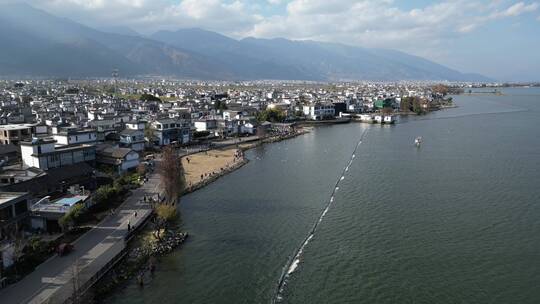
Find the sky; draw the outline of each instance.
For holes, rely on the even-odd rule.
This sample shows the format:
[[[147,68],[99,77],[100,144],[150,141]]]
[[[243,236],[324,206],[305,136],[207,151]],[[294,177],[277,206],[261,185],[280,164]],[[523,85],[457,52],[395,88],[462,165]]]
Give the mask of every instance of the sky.
[[[458,0],[444,1],[410,0],[405,1],[391,0],[366,1],[348,0],[124,0],[27,0],[29,4],[54,14],[94,27],[128,27],[142,34],[150,34],[155,31],[197,27],[217,32],[238,39],[246,37],[273,38],[280,37],[292,39],[336,42],[362,47],[395,49],[430,59],[463,72],[475,72],[503,81],[540,81],[540,2],[531,1],[489,0]]]

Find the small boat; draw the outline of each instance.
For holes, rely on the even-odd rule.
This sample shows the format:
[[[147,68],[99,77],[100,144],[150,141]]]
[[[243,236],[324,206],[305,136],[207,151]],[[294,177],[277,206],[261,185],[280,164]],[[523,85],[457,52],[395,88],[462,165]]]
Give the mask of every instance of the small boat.
[[[421,145],[422,141],[422,137],[416,137],[414,142],[417,147],[419,147]]]

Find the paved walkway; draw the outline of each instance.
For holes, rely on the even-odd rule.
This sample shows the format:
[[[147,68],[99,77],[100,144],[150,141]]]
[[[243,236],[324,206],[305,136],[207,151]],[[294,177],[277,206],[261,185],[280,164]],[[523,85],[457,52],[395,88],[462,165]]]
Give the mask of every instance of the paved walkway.
[[[139,188],[132,191],[132,193],[121,206],[117,208],[115,214],[108,216],[95,227],[86,233],[74,242],[74,251],[64,257],[54,256],[39,266],[22,280],[0,291],[0,302],[13,304],[18,303],[61,303],[73,294],[74,286],[83,286],[97,274],[102,268],[108,264],[115,255],[125,248],[125,239],[128,234],[128,222],[133,227],[138,227],[151,213],[151,205],[142,201],[143,197],[157,194],[159,182],[158,173],[152,173],[149,177],[149,181]],[[78,273],[75,280],[73,280],[74,273]]]
[[[218,148],[221,147],[232,145],[240,144],[248,142],[255,141],[259,140],[259,136],[255,135],[252,136],[242,137],[229,138],[224,140],[214,141],[212,143],[213,146]]]

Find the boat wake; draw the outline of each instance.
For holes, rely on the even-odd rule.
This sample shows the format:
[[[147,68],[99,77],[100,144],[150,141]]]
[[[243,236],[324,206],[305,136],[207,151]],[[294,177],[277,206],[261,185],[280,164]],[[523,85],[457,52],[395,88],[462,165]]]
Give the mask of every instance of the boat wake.
[[[339,184],[345,177],[346,171],[347,173],[354,159],[358,148],[362,142],[367,130],[367,128],[362,134],[353,151],[347,165],[343,170],[340,176],[337,180],[333,188],[330,198],[321,213],[318,219],[301,244],[296,250],[292,259],[289,260],[283,269],[282,273],[278,282],[277,289],[271,303],[278,303],[282,301],[284,289],[291,274],[295,272],[299,266],[303,253],[305,248],[313,238],[318,227],[334,202],[335,193],[339,190]]]

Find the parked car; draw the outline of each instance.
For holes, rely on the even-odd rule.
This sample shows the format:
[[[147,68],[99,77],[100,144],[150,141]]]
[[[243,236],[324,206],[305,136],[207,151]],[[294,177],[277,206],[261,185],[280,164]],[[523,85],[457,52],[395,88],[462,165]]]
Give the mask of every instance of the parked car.
[[[144,159],[147,161],[149,161],[155,159],[155,158],[154,154],[150,154],[146,155]]]
[[[59,256],[63,256],[69,254],[72,250],[73,252],[74,247],[72,244],[66,243],[62,243],[58,245],[57,249],[57,253]]]

